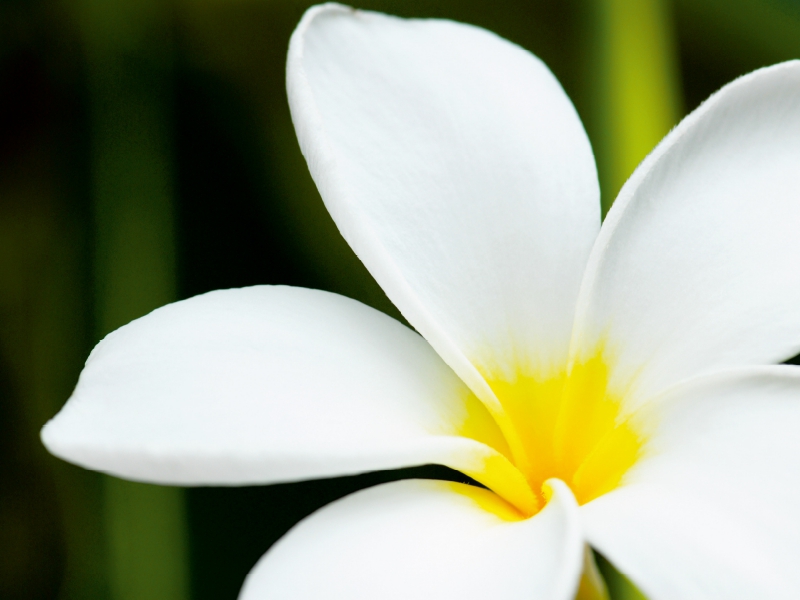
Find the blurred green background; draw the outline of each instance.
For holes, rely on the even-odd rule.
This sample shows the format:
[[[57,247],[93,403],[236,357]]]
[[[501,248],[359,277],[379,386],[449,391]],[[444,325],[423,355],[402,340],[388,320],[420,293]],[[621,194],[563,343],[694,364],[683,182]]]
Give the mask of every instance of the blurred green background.
[[[309,3],[293,0],[1,0],[0,5],[0,599],[199,600],[234,599],[247,572],[269,546],[303,516],[350,491],[411,473],[380,473],[328,481],[262,487],[178,489],[129,483],[73,467],[49,456],[39,442],[38,431],[67,399],[89,350],[105,333],[167,302],[214,289],[264,283],[301,285],[343,293],[398,317],[396,311],[339,236],[312,184],[293,134],[284,88],[284,60],[290,33]],[[450,18],[484,26],[540,55],[560,79],[585,123],[598,159],[605,209],[637,163],[680,118],[726,82],[755,68],[800,56],[800,2],[787,0],[517,0],[365,1],[359,6],[409,16]],[[636,597],[619,578],[609,577],[616,597]],[[411,474],[427,476],[447,473],[422,469]]]

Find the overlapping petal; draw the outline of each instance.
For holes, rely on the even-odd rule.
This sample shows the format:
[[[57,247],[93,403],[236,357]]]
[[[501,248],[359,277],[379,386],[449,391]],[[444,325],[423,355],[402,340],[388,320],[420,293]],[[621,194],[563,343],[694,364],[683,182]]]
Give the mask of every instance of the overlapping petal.
[[[489,597],[505,600],[573,600],[582,568],[584,543],[578,525],[577,506],[567,486],[556,480],[552,481],[553,497],[544,510],[531,519],[521,520],[498,497],[486,490],[449,482],[410,480],[387,484],[353,494],[313,514],[282,538],[261,560],[247,578],[239,600],[294,600],[300,598],[345,598],[353,600],[410,600],[484,600]]]
[[[109,335],[91,354],[74,393],[63,410],[43,429],[42,438],[51,452],[76,464],[138,480],[177,484],[241,484],[296,480],[439,462],[471,473],[487,460],[508,463],[504,457],[488,445],[459,435],[462,430],[502,450],[503,440],[486,410],[419,335],[374,309],[338,295],[303,288],[262,286],[214,292],[163,307]]]
[[[575,354],[594,351],[598,344],[606,345],[612,365],[612,387],[624,388],[628,397],[639,401],[682,379],[726,367],[782,362],[800,351],[800,133],[800,62],[794,61],[756,71],[729,84],[703,104],[667,136],[627,182],[605,222],[592,255],[581,292],[574,341]]]
[[[641,588],[650,600],[694,599],[713,600],[785,599],[795,597],[800,586],[800,520],[797,513],[800,500],[800,368],[790,366],[749,367],[703,377],[678,386],[652,402],[643,415],[651,436],[645,455],[628,476],[626,485],[580,508],[588,540]]]
[[[292,38],[287,67],[289,101],[300,144],[320,193],[341,232],[398,308],[484,401],[494,402],[482,376],[512,379],[520,373],[538,375],[565,361],[578,287],[590,248],[599,228],[599,189],[590,145],[572,104],[546,66],[529,52],[480,28],[441,20],[407,20],[330,4],[308,10]]]

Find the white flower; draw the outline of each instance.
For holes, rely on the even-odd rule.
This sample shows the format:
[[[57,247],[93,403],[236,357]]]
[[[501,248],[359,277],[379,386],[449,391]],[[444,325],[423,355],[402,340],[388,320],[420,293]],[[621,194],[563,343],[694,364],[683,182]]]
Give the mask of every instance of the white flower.
[[[773,365],[800,352],[800,62],[759,70],[723,88],[675,128],[631,176],[601,229],[597,177],[589,143],[571,103],[547,68],[530,53],[481,29],[447,21],[407,20],[326,4],[307,11],[292,39],[287,66],[289,99],[300,143],[321,194],[342,233],[419,335],[359,302],[315,290],[265,286],[211,293],[163,307],[109,335],[92,353],[72,398],[41,434],[50,452],[77,464],[137,480],[185,485],[270,483],[435,463],[462,470],[490,490],[448,482],[402,481],[355,493],[308,517],[271,550],[249,575],[241,598],[570,600],[576,593],[587,544],[603,553],[653,600],[795,598],[800,586],[800,368]]]

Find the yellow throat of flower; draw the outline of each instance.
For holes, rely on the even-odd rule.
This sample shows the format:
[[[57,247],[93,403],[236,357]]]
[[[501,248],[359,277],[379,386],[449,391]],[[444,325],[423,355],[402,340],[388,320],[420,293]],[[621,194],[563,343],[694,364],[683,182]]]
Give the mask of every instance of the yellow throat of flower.
[[[642,437],[622,411],[622,396],[609,392],[609,367],[603,349],[599,349],[586,359],[549,377],[541,378],[519,375],[512,381],[486,378],[504,410],[506,422],[503,428],[510,451],[508,457],[522,474],[535,499],[520,501],[519,481],[509,481],[508,468],[501,473],[500,465],[493,461],[486,462],[484,477],[477,477],[528,516],[537,512],[548,502],[542,485],[550,478],[559,478],[571,488],[579,504],[584,504],[612,490],[619,485],[624,475],[640,456],[643,443]],[[531,497],[525,489],[524,495]]]

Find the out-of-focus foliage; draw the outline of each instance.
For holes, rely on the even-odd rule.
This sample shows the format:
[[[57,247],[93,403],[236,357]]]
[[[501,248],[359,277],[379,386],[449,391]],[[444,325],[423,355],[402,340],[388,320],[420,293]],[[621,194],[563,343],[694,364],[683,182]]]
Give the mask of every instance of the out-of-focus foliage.
[[[293,0],[1,0],[0,5],[0,598],[197,600],[235,598],[244,576],[263,552],[298,520],[327,502],[360,488],[412,473],[380,473],[328,481],[233,489],[214,488],[183,490],[123,482],[73,467],[45,454],[37,432],[67,398],[90,348],[102,335],[164,303],[213,289],[264,283],[302,285],[340,292],[401,318],[336,231],[310,179],[293,134],[283,85],[285,54],[290,33],[309,3]],[[551,67],[575,103],[596,150],[606,209],[634,166],[678,119],[727,81],[756,68],[800,55],[800,4],[787,0],[500,0],[490,3],[467,0],[366,0],[359,6],[407,16],[442,17],[479,24],[535,52]],[[616,597],[636,596],[601,558],[600,564]],[[441,468],[414,469],[415,476],[453,476]]]

